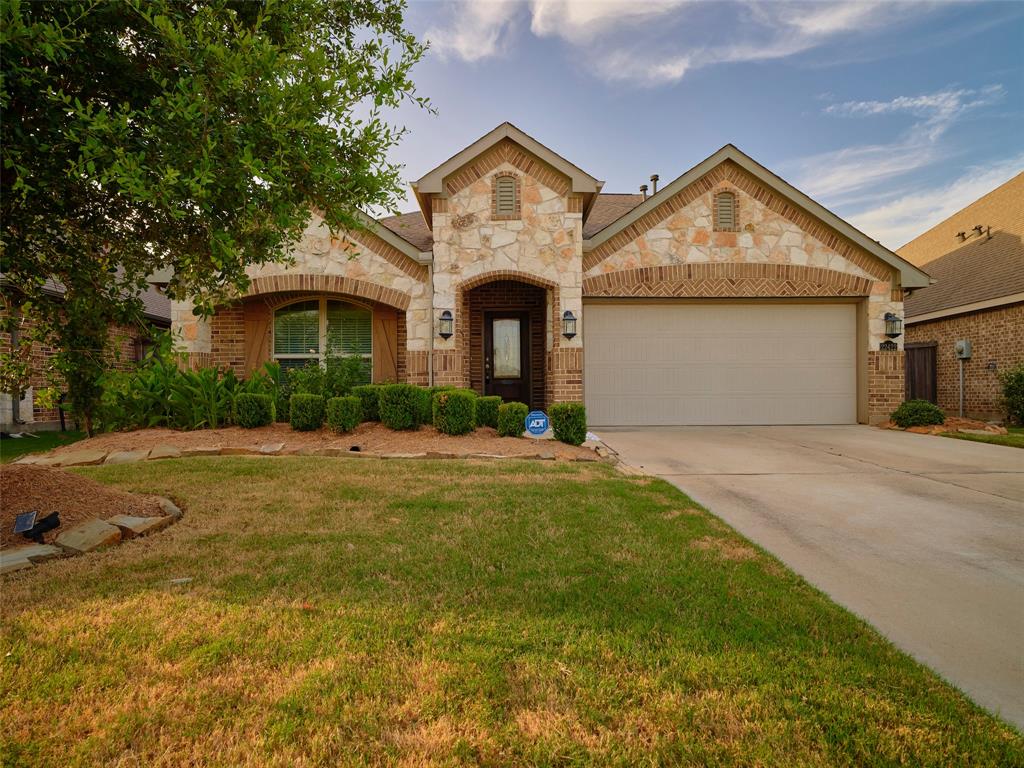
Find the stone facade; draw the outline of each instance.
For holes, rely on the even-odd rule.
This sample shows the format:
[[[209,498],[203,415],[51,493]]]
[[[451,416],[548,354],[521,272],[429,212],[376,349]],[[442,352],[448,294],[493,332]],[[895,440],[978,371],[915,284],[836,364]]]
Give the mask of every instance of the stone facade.
[[[557,158],[535,154],[506,137],[450,169],[430,194],[417,194],[428,230],[431,263],[429,267],[370,231],[333,238],[319,219],[314,218],[287,265],[270,264],[251,270],[252,289],[206,322],[192,316],[189,303],[174,304],[174,324],[195,365],[213,363],[245,372],[270,353],[269,312],[284,301],[323,295],[343,297],[374,307],[374,320],[392,318],[401,326],[386,337],[399,348],[391,369],[373,375],[422,384],[453,384],[483,391],[483,314],[489,306],[517,304],[530,318],[531,398],[539,404],[583,399],[585,299],[590,297],[843,299],[860,303],[858,342],[862,420],[885,419],[904,375],[899,354],[881,353],[887,312],[903,316],[899,271],[847,238],[728,159],[606,238],[583,239],[584,220],[594,201],[592,192],[576,192],[574,171]],[[715,231],[713,217],[717,193],[735,194],[737,217],[733,231]],[[495,181],[513,178],[517,195],[512,210],[497,214]],[[454,333],[446,340],[437,335],[437,320],[446,310],[454,315]],[[568,311],[577,319],[576,336],[567,339],[561,332],[562,313]]]
[[[954,343],[962,338],[972,342],[972,358],[964,362],[964,404],[966,416],[986,420],[999,420],[1006,417],[1000,404],[1002,394],[998,378],[999,372],[1024,362],[1024,302],[1006,306],[911,324],[906,327],[907,342],[916,343],[936,343],[936,380],[938,405],[947,413],[958,414],[960,394],[959,386],[960,364],[954,353]]]

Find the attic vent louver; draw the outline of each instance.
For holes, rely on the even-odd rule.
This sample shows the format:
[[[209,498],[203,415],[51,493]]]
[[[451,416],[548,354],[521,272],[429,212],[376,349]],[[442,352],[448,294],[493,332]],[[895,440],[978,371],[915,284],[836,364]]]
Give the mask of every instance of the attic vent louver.
[[[501,216],[514,216],[516,213],[516,178],[508,176],[495,178],[495,214]]]
[[[738,230],[738,218],[737,203],[735,194],[727,191],[716,193],[715,200],[714,230],[719,231],[733,232]]]

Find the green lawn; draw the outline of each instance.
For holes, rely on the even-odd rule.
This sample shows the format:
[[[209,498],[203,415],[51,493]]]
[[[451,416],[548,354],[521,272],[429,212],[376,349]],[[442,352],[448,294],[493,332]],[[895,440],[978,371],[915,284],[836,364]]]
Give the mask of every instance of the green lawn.
[[[166,494],[186,508],[186,518],[157,536],[6,577],[1,590],[0,750],[8,764],[161,766],[520,765],[1008,766],[1024,764],[1024,739],[886,642],[879,635],[660,480],[620,477],[608,466],[515,462],[477,463],[358,459],[221,457],[87,468],[81,473],[125,489]],[[191,576],[186,587],[168,581]]]
[[[6,438],[0,439],[0,463],[7,463],[27,454],[43,452],[81,440],[84,436],[84,432],[74,431],[59,432],[55,431],[44,431],[36,433],[37,437]]]
[[[1024,427],[1008,427],[1008,435],[983,435],[969,434],[958,432],[942,433],[942,436],[952,438],[993,444],[1019,448],[1024,448]]]

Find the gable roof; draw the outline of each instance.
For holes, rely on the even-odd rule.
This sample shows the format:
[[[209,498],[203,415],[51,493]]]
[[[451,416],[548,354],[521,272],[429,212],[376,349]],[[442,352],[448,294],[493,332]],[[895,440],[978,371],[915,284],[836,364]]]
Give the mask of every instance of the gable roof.
[[[433,236],[420,211],[385,217],[378,219],[378,223],[396,235],[402,238],[417,248],[421,251],[430,251],[433,246]]]
[[[147,288],[138,294],[143,306],[143,317],[153,323],[162,327],[169,327],[171,322],[171,300],[155,286],[151,280]],[[61,283],[52,279],[48,279],[43,283],[42,293],[56,299],[62,299],[66,291],[65,286]],[[8,283],[7,277],[0,272],[0,287],[6,287]]]
[[[584,251],[592,250],[658,207],[677,193],[702,177],[724,162],[732,161],[770,189],[816,218],[862,249],[900,272],[902,288],[920,288],[930,285],[929,275],[861,232],[809,197],[755,161],[732,144],[728,144],[668,184],[656,193],[596,233],[584,243]]]
[[[443,179],[504,139],[509,139],[522,147],[568,177],[571,182],[571,188],[574,193],[597,193],[602,183],[578,167],[540,143],[509,122],[504,122],[464,149],[457,153],[412,184],[418,195],[443,194]]]

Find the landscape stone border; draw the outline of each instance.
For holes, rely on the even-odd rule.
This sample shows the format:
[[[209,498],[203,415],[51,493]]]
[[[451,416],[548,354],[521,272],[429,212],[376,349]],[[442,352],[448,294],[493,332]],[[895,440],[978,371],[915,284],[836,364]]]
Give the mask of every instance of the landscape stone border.
[[[557,459],[552,451],[536,451],[505,455],[474,452],[440,452],[434,451],[413,453],[392,452],[356,451],[340,447],[302,447],[285,450],[283,443],[269,443],[258,447],[246,446],[234,446],[181,448],[169,445],[158,445],[150,449],[104,451],[99,449],[86,449],[54,455],[46,454],[25,456],[13,463],[62,468],[106,464],[123,464],[151,460],[205,456],[307,456],[392,459],[425,459],[430,460],[457,459],[512,460],[534,460],[553,461]],[[602,442],[587,442],[583,446],[591,449],[595,454],[573,457],[571,462],[596,462],[602,460],[617,464],[617,454]]]
[[[117,545],[126,540],[152,534],[167,527],[183,517],[183,511],[168,498],[156,497],[163,514],[155,517],[142,517],[123,515],[116,515],[106,520],[95,518],[87,520],[59,533],[53,544],[33,544],[0,550],[0,575],[27,569],[47,560],[82,554],[106,547]]]

